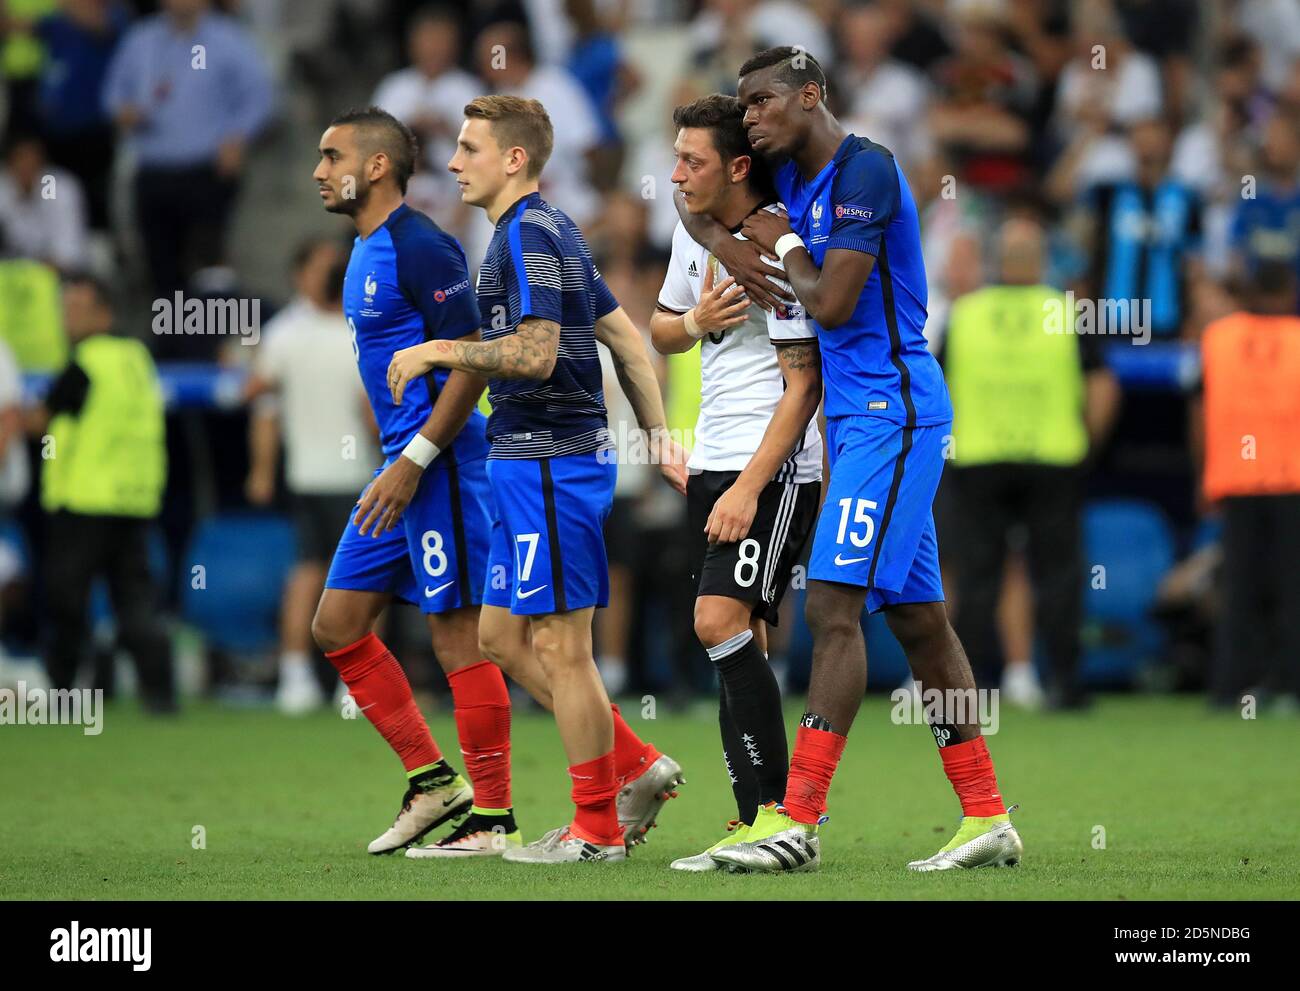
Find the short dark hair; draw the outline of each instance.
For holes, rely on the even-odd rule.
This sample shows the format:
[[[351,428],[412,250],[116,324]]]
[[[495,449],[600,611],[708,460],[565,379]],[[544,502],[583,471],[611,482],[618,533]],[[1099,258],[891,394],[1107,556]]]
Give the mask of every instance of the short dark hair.
[[[337,238],[321,234],[315,234],[305,238],[298,243],[291,256],[291,271],[296,275],[304,268],[319,249],[330,246],[341,247]]]
[[[463,108],[466,119],[481,119],[487,121],[498,144],[503,150],[514,147],[523,147],[528,154],[527,178],[533,179],[538,177],[552,154],[554,139],[553,126],[546,109],[540,101],[504,94],[478,96]]]
[[[387,156],[392,165],[393,174],[401,193],[405,195],[410,177],[414,173],[418,151],[417,139],[411,129],[396,117],[379,107],[372,106],[362,109],[352,109],[337,116],[329,123],[331,127],[349,125],[356,127],[366,155],[382,152]]]
[[[737,78],[742,78],[750,73],[775,66],[781,66],[774,78],[794,89],[799,89],[809,82],[817,83],[824,102],[827,96],[826,74],[814,56],[799,46],[779,46],[760,51],[741,65]]]
[[[406,27],[408,32],[429,23],[436,24],[452,24],[459,32],[460,26],[460,19],[453,8],[440,0],[435,0],[421,6],[412,14],[407,22]]]
[[[88,271],[74,271],[66,274],[62,281],[65,288],[75,286],[86,287],[92,290],[96,297],[99,304],[111,311],[114,307],[114,300],[112,291],[107,282]]]
[[[763,194],[771,193],[771,176],[763,158],[752,151],[743,122],[744,111],[736,97],[721,94],[711,94],[688,104],[676,107],[672,115],[675,128],[699,128],[708,130],[725,166],[739,156],[749,156],[751,160],[749,180]]]

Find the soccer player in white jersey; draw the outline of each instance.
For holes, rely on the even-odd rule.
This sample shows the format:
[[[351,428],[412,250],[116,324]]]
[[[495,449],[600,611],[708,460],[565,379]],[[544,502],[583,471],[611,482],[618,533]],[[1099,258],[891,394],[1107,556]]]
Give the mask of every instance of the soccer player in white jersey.
[[[725,837],[701,854],[673,861],[674,870],[709,871],[722,867],[710,854],[745,838],[761,804],[781,802],[786,788],[788,753],[779,687],[766,658],[766,623],[776,624],[780,601],[812,529],[819,503],[823,445],[814,418],[823,393],[816,332],[797,303],[765,311],[751,302],[706,249],[695,242],[680,223],[674,235],[671,261],[651,324],[654,346],[665,355],[701,347],[702,395],[688,482],[689,519],[697,542],[692,564],[698,587],[694,620],[697,636],[718,669],[720,689],[719,719],[726,765],[738,805]],[[716,93],[674,111],[676,166],[672,176],[690,212],[708,215],[738,236],[744,220],[757,211],[777,208],[768,168],[750,149],[738,100]]]

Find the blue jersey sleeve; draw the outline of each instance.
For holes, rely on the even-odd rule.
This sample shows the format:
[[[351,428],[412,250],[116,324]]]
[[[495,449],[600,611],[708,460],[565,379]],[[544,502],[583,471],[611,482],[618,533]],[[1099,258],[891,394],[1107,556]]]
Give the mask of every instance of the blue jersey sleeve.
[[[549,223],[538,220],[527,220],[517,217],[511,224],[509,231],[511,264],[520,299],[519,321],[529,317],[552,321],[563,326],[562,292],[562,277],[564,266],[564,250],[560,235]]]
[[[880,153],[864,152],[852,156],[845,161],[835,178],[832,190],[832,225],[826,249],[848,249],[875,255],[879,253],[882,236],[897,212],[900,204],[899,180],[893,158]]]
[[[426,339],[457,339],[477,331],[481,325],[477,300],[470,280],[465,256],[458,242],[450,235],[440,232],[436,235],[423,235],[401,240],[397,245],[397,275],[399,287],[412,306],[422,315]]]

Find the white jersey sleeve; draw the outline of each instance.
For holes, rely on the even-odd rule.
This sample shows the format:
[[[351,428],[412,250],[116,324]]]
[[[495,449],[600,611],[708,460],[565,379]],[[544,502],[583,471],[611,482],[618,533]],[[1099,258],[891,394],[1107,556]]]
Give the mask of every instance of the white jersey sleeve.
[[[690,237],[679,220],[673,236],[671,255],[664,281],[658,297],[658,303],[662,308],[682,314],[699,303],[700,294],[702,259],[705,251]]]
[[[816,338],[815,328],[812,321],[808,319],[803,305],[797,299],[793,302],[767,311],[768,338],[774,343],[782,343]],[[793,288],[787,281],[771,276],[768,277],[793,295]],[[768,264],[783,268],[779,261],[769,261]]]

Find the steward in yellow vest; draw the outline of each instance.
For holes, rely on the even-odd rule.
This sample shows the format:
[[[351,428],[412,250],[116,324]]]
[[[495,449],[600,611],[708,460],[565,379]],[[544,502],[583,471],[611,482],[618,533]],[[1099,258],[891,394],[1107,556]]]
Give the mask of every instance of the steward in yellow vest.
[[[1001,674],[1005,698],[1035,705],[1042,696],[1030,657],[1003,657],[995,619],[1010,531],[1024,531],[1035,607],[1034,626],[1046,646],[1049,676],[1046,701],[1055,708],[1075,708],[1087,702],[1077,680],[1083,585],[1081,551],[1081,466],[1094,439],[1105,431],[1117,408],[1118,388],[1091,337],[1078,336],[1067,295],[1041,283],[1045,233],[1036,221],[1017,217],[1004,222],[999,232],[1000,282],[958,298],[952,305],[942,358],[954,412],[950,468],[942,490],[952,501],[951,530],[940,543],[954,549],[957,630],[978,681]]]
[[[65,326],[72,348],[71,361],[54,382],[36,419],[42,454],[41,504],[47,516],[43,559],[51,635],[46,655],[47,669],[56,688],[72,686],[87,642],[90,587],[97,577],[106,578],[121,643],[135,658],[144,705],[155,712],[175,709],[170,643],[157,620],[148,548],[151,522],[159,514],[166,477],[165,423],[161,389],[151,357],[141,341],[112,336],[113,311],[105,286],[82,276],[66,282],[63,294]]]

